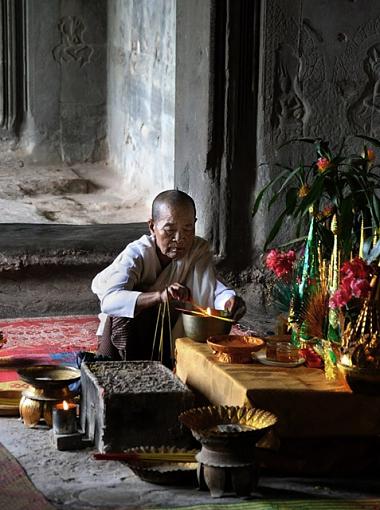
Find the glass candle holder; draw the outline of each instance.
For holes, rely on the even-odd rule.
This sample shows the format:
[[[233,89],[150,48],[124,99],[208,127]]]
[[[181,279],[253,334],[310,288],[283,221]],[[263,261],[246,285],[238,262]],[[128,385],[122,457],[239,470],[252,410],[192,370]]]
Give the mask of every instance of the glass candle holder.
[[[277,342],[275,341],[269,341],[269,339],[266,343],[266,358],[269,360],[273,361],[277,361]]]
[[[290,343],[279,343],[276,354],[277,356],[277,361],[286,363],[293,362],[297,362],[299,359],[299,349]]]
[[[62,403],[58,403],[53,407],[52,416],[52,421],[53,429],[54,433],[58,435],[69,434],[73,434],[77,432],[77,427],[76,404],[63,401]]]

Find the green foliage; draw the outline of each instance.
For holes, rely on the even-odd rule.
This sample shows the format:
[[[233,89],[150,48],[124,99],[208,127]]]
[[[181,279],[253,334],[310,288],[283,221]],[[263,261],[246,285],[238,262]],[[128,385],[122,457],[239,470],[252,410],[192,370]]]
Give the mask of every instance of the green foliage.
[[[284,205],[267,237],[264,249],[276,238],[286,218],[291,218],[295,221],[297,236],[302,235],[304,223],[311,209],[317,220],[317,234],[326,249],[331,249],[333,239],[329,226],[330,217],[334,212],[338,218],[340,247],[343,255],[348,258],[354,244],[358,242],[359,231],[353,228],[354,218],[362,218],[367,229],[378,229],[380,224],[380,200],[376,193],[380,186],[380,177],[377,171],[379,166],[372,163],[373,151],[365,145],[362,154],[343,155],[344,140],[335,155],[331,150],[327,141],[320,139],[302,138],[291,140],[282,146],[297,142],[311,144],[315,146],[316,158],[310,165],[301,164],[295,168],[275,164],[281,171],[259,193],[253,206],[253,217],[257,212],[265,195],[269,196],[268,211],[286,192]],[[380,147],[380,141],[363,135],[356,136],[376,147]],[[325,214],[326,206],[332,209],[330,215]]]

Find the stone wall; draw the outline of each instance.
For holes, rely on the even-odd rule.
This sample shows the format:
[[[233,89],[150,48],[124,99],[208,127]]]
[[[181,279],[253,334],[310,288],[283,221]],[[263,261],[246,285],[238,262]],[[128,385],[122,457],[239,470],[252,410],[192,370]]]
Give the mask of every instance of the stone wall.
[[[109,0],[108,5],[109,58],[108,75],[108,134],[111,164],[117,169],[124,179],[128,192],[136,190],[148,201],[162,190],[173,187],[174,152],[175,28],[175,0]]]
[[[263,3],[261,37],[261,58],[258,120],[259,130],[256,193],[278,170],[275,166],[276,161],[293,167],[301,162],[310,163],[314,156],[305,144],[295,144],[286,148],[278,149],[284,142],[294,138],[309,137],[321,137],[330,141],[331,148],[338,147],[345,137],[349,154],[360,144],[351,135],[360,134],[376,137],[380,137],[380,117],[378,107],[378,93],[380,53],[380,3],[375,0],[364,0],[360,2],[349,0],[304,0],[300,2],[289,0],[267,0]],[[254,225],[258,248],[262,246],[265,238],[278,215],[278,208],[274,208],[269,215],[266,208],[262,208]],[[292,235],[292,224],[288,222],[277,242],[281,243]]]
[[[26,99],[24,118],[21,128],[22,134],[21,143],[26,161],[46,163],[60,161],[74,162],[96,161],[106,157],[106,51],[107,39],[106,26],[107,18],[106,3],[102,0],[34,0],[25,2],[25,73]]]

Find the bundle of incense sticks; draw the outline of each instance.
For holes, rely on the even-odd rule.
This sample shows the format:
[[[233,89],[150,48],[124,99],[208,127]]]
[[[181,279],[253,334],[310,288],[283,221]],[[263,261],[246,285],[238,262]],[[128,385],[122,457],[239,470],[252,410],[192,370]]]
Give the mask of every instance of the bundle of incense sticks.
[[[215,315],[208,314],[204,312],[200,312],[193,310],[184,309],[180,308],[176,308],[176,310],[190,314],[204,317],[208,318],[212,318],[229,322],[235,322],[234,320],[226,317],[223,317]]]
[[[95,453],[93,457],[97,460],[109,460],[130,461],[134,461],[163,462],[196,462],[195,456],[195,452],[109,452],[107,453]]]

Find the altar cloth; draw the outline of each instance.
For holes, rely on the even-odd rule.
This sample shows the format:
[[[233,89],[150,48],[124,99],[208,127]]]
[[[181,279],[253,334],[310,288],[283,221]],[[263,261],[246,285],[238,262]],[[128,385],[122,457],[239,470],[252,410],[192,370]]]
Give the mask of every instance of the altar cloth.
[[[176,374],[182,381],[201,394],[214,405],[247,405],[271,411],[279,418],[275,429],[280,438],[311,439],[315,438],[370,437],[380,436],[380,397],[354,394],[340,376],[335,381],[327,381],[322,370],[303,367],[287,368],[267,366],[255,362],[251,364],[231,364],[219,362],[206,343],[199,343],[187,338],[178,338],[176,342]]]

